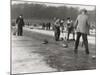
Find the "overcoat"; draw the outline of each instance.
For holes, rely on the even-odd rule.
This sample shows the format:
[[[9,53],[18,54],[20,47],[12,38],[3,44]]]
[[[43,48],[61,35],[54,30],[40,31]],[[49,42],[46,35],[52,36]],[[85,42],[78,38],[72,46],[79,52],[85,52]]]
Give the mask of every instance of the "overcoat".
[[[89,34],[89,27],[88,16],[84,14],[80,14],[77,18],[75,22],[76,31],[79,32],[87,34]]]
[[[16,23],[18,26],[18,28],[22,28],[24,25],[24,23],[23,18],[19,18],[19,16],[16,21]]]

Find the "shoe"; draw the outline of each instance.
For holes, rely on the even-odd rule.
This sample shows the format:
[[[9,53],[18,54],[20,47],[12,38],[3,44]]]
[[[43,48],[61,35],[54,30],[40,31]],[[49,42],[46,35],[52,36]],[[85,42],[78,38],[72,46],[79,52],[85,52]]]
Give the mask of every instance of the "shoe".
[[[89,54],[89,51],[86,51],[86,54]]]
[[[69,41],[69,39],[66,40]]]
[[[75,39],[72,40],[75,41]]]
[[[61,41],[65,39],[61,38]]]
[[[60,41],[57,39],[55,39],[55,41]]]

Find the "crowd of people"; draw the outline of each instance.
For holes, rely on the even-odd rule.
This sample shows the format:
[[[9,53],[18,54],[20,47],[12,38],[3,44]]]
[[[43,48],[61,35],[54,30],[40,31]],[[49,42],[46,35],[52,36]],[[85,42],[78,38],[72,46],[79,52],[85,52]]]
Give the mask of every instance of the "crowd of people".
[[[73,22],[70,17],[67,18],[67,22],[66,26],[68,27],[64,27],[63,23],[64,25],[64,18],[63,20],[57,19],[59,18],[55,19],[54,26],[55,40],[58,41],[60,37],[60,33],[64,34],[63,33],[64,28],[67,28],[67,40],[69,40],[69,36],[71,32],[73,35],[73,41],[74,39],[75,41],[75,45],[74,52],[77,53],[78,52],[78,48],[80,37],[82,36],[84,47],[85,45],[85,50],[86,54],[89,54],[88,43],[87,35],[89,34],[89,30],[90,26],[88,19],[87,10],[85,10],[85,9],[80,12],[82,13],[77,16],[79,17],[77,17],[75,22],[73,24]],[[77,34],[76,41],[75,39],[75,29],[76,31],[76,36]]]
[[[42,29],[49,30],[50,30],[51,26],[51,23],[49,22],[45,23],[42,23]]]
[[[69,36],[71,33],[73,34],[73,40],[75,40],[75,29],[74,29],[74,25],[73,22],[69,16],[66,21],[65,21],[65,19],[54,18],[54,20],[55,22],[54,22],[54,32],[55,32],[55,39],[56,41],[59,41],[60,35],[62,35],[62,37],[61,38],[62,40],[69,40]],[[65,23],[65,22],[67,22]],[[66,34],[67,33],[67,34]]]
[[[87,35],[89,34],[89,25],[90,27],[88,20],[87,10],[85,9],[83,9],[76,19],[76,20],[74,23],[73,21],[70,16],[69,18],[68,16],[67,20],[64,19],[54,18],[53,22],[54,20],[53,25],[54,35],[55,41],[59,41],[60,39],[67,40],[68,42],[70,34],[72,33],[73,35],[73,40],[75,41],[75,45],[74,52],[77,53],[78,51],[78,46],[81,35],[83,39],[83,43],[85,47],[85,50],[86,54],[89,54],[88,43]],[[21,15],[17,18],[16,22],[17,26],[17,31],[18,29],[17,34],[18,36],[22,36],[23,35],[23,31],[24,21],[22,15]],[[44,24],[42,24],[42,28],[45,29],[46,27],[46,30],[50,30],[51,24],[49,21],[47,24],[42,23]],[[75,40],[75,32],[76,30],[76,34],[77,36]],[[60,38],[60,35],[64,36]],[[67,34],[64,33],[67,32]],[[65,23],[66,21],[66,25]]]

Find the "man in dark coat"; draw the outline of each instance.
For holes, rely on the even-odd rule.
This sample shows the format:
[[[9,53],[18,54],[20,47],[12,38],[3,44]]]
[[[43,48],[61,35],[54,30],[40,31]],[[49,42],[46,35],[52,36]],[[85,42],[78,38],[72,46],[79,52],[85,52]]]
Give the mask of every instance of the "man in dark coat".
[[[77,31],[77,35],[76,39],[74,52],[77,53],[78,46],[80,37],[82,36],[84,45],[85,46],[85,50],[86,54],[89,54],[88,43],[87,35],[89,34],[89,26],[90,26],[88,22],[88,19],[87,10],[85,9],[81,11],[83,12],[79,15],[78,16],[76,20],[75,25]]]
[[[16,20],[16,22],[18,30],[17,34],[18,36],[22,36],[23,35],[23,31],[24,21],[22,15],[20,15]]]

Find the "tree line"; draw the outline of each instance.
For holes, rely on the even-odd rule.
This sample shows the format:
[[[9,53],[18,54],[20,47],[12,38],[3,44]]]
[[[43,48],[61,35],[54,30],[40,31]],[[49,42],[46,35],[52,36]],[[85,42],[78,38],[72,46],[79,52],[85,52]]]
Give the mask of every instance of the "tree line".
[[[27,3],[23,4],[15,4],[11,6],[11,17],[12,19],[16,19],[20,14],[24,14],[23,15],[25,19],[53,19],[54,17],[61,18],[67,19],[65,18],[70,17],[74,20],[75,20],[77,16],[80,12],[79,12],[78,8],[71,7],[61,6],[58,7],[54,6],[47,6],[44,4],[30,4]],[[91,11],[89,11],[89,15],[91,18],[90,19],[91,21],[95,21],[95,10]]]

